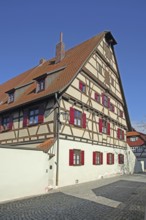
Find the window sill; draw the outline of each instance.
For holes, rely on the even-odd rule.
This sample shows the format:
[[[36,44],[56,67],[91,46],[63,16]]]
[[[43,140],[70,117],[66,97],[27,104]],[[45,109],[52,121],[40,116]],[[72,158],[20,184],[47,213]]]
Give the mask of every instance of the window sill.
[[[30,127],[38,125],[43,123],[44,122],[40,122],[36,123],[29,124],[25,127]]]
[[[4,129],[0,131],[0,133],[5,133],[3,132],[11,131],[11,129]]]

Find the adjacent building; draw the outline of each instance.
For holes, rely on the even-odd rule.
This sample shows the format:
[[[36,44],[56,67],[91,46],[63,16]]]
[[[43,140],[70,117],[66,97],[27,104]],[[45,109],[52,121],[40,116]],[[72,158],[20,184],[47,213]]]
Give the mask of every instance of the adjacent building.
[[[1,201],[34,194],[44,193],[52,188],[96,180],[114,175],[133,172],[135,161],[135,157],[127,144],[126,136],[126,132],[131,130],[131,126],[123,88],[114,50],[114,46],[117,44],[111,32],[103,32],[65,52],[65,50],[61,33],[60,41],[56,47],[56,56],[49,60],[41,59],[37,66],[0,85],[0,188]]]
[[[135,131],[127,132],[127,142],[129,146],[130,146],[138,161],[144,161],[144,169],[146,169],[146,134],[140,132],[133,130]]]

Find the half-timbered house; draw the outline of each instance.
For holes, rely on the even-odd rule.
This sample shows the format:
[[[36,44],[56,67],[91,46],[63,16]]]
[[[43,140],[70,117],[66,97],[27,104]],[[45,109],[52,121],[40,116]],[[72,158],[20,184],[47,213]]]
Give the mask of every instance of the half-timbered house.
[[[114,50],[114,46],[117,44],[111,32],[103,32],[98,35],[66,51],[65,52],[62,36],[56,47],[56,56],[49,60],[41,59],[39,65],[19,75],[0,85],[0,188],[1,200],[5,200],[44,192],[51,188],[74,184],[95,180],[113,175],[133,172],[135,158],[128,146],[126,140],[126,134],[127,130],[131,130],[131,126],[120,75]]]

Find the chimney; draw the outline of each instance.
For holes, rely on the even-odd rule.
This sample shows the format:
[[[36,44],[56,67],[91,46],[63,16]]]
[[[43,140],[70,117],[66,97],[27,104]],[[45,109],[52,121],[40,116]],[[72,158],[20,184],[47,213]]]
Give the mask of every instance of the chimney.
[[[56,46],[56,59],[55,63],[59,63],[65,56],[65,52],[63,40],[63,34],[61,31],[60,36],[60,41]]]

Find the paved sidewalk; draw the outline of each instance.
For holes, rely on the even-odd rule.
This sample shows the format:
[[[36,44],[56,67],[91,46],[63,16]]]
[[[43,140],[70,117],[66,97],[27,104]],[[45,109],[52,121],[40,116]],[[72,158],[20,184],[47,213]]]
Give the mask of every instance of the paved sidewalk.
[[[104,179],[103,179],[82,184],[78,184],[73,186],[63,187],[62,188],[50,191],[48,194],[31,198],[5,203],[0,205],[0,220],[67,220],[132,220],[145,220],[146,194],[146,174],[136,174],[134,175],[127,175]]]

